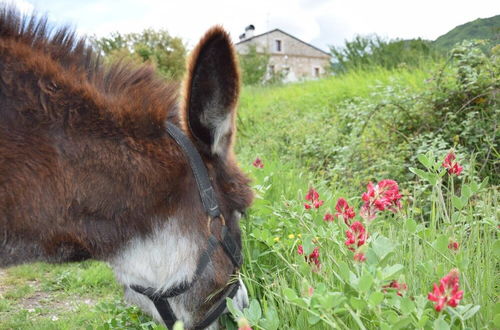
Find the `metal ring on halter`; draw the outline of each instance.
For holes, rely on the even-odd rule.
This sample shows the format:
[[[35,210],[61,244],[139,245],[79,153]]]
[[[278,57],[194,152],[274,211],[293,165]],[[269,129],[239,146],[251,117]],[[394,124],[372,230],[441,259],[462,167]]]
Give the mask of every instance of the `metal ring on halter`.
[[[207,222],[207,227],[209,235],[211,234],[211,224],[213,219],[217,219],[217,218],[221,220],[221,224],[223,227],[227,225],[226,224],[224,216],[221,214],[213,218],[210,216],[207,217],[208,221]]]

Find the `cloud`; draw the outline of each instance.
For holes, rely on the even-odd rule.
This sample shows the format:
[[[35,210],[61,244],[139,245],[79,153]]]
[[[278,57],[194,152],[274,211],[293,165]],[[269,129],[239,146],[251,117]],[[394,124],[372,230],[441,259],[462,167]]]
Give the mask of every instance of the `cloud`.
[[[0,3],[5,4],[3,3],[12,4],[18,8],[22,14],[28,14],[32,13],[34,9],[34,5],[31,3],[25,0],[14,0],[10,1],[0,1]]]
[[[48,12],[51,20],[58,23],[71,24],[77,27],[78,33],[105,36],[115,31],[124,33],[141,31],[146,28],[165,29],[175,36],[180,36],[192,47],[208,28],[216,24],[221,24],[229,31],[236,42],[247,24],[255,24],[256,33],[262,33],[275,28],[279,28],[326,51],[329,45],[342,45],[345,39],[351,39],[357,34],[365,35],[375,33],[388,38],[417,38],[434,39],[458,25],[480,17],[490,17],[500,12],[498,1],[490,0],[448,0],[421,0],[417,2],[410,2],[398,0],[381,0],[377,1],[359,0],[344,1],[340,0],[213,0],[209,1],[189,0],[176,1],[164,0],[122,0],[118,2],[111,0],[16,0],[15,2],[22,10],[29,11],[34,8],[40,12]]]

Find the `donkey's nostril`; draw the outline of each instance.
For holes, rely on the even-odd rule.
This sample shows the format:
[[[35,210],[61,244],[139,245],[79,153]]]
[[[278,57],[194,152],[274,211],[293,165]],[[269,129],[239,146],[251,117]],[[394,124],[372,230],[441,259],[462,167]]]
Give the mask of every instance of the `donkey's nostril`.
[[[234,298],[234,304],[236,308],[237,308],[241,311],[245,308],[249,306],[249,300],[247,290],[240,277],[239,282],[240,282],[240,286]]]

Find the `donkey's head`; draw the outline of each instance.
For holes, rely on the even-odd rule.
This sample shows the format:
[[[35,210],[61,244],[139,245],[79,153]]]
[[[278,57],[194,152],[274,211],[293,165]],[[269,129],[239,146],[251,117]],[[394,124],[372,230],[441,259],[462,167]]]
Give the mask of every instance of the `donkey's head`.
[[[125,286],[127,298],[158,319],[170,324],[169,318],[182,320],[187,328],[207,326],[221,313],[226,295],[234,296],[236,304],[241,308],[245,306],[248,300],[246,290],[237,277],[241,247],[241,237],[239,222],[241,215],[251,203],[252,193],[248,186],[248,180],[236,165],[232,149],[235,133],[236,106],[239,90],[239,74],[234,49],[227,33],[218,26],[209,30],[192,52],[183,89],[183,98],[177,123],[178,131],[188,142],[173,143],[174,137],[166,135],[167,148],[178,149],[176,163],[170,162],[170,166],[182,168],[177,170],[165,169],[165,176],[175,172],[178,177],[167,179],[175,188],[174,192],[162,198],[167,208],[168,219],[157,219],[153,230],[149,234],[133,238],[113,257],[111,262],[119,279]],[[196,168],[195,160],[189,158],[191,152],[200,156],[202,167],[206,168],[208,187],[203,185],[203,169]],[[213,211],[215,206],[219,211]]]

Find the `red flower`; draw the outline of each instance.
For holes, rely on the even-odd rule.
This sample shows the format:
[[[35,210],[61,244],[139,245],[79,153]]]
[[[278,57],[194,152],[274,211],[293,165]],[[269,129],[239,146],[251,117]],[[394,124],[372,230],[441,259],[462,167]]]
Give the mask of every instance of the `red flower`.
[[[318,268],[320,265],[319,256],[319,247],[315,247],[312,253],[308,256],[304,256],[305,260],[309,263],[314,263]],[[302,245],[298,245],[298,249],[297,251],[299,255],[303,255],[304,254],[303,247]]]
[[[259,157],[257,157],[252,164],[253,166],[257,168],[262,168],[260,169],[264,168],[264,165],[262,161]]]
[[[334,220],[334,216],[330,213],[326,213],[323,218],[324,221],[326,221],[330,222]]]
[[[366,229],[365,228],[361,222],[356,221],[350,226],[349,230],[346,231],[347,240],[345,241],[345,245],[348,246],[351,251],[355,251],[355,248],[349,245],[355,245],[355,247],[359,247],[365,244],[367,237]]]
[[[434,284],[433,291],[428,294],[428,299],[436,303],[435,306],[435,310],[439,312],[447,305],[451,307],[456,307],[463,296],[463,291],[459,290],[459,273],[457,269],[452,269],[448,274],[441,279],[439,285]]]
[[[384,288],[383,292],[385,293],[388,291],[385,289],[393,289],[396,291],[397,295],[401,296],[403,295],[402,293],[403,289],[405,292],[407,289],[407,285],[404,283],[400,283],[396,280],[394,280],[389,284],[382,287],[383,288]]]
[[[311,201],[311,202],[319,199],[319,194],[314,188],[310,188],[308,192],[305,197],[306,200]]]
[[[349,220],[355,217],[355,213],[353,208],[348,205],[347,201],[343,198],[339,198],[336,204],[335,208],[337,212],[335,213],[335,217],[343,217],[345,223],[348,225],[350,224]]]
[[[458,242],[454,241],[453,241],[449,243],[448,248],[451,250],[457,251],[459,248],[460,244]]]
[[[364,253],[359,252],[361,253],[358,253],[354,254],[354,260],[358,262],[363,262],[367,259],[366,258],[364,254]]]
[[[464,168],[460,166],[458,162],[453,161],[457,158],[456,157],[453,151],[450,151],[446,156],[442,164],[442,166],[446,168],[447,169],[449,174],[451,174],[460,175],[463,169]]]
[[[308,192],[305,197],[306,200],[312,202],[312,205],[308,203],[304,203],[305,210],[306,209],[310,209],[313,207],[317,209],[321,206],[322,206],[324,202],[323,200],[319,200],[319,194],[314,188],[310,188]]]
[[[370,221],[376,218],[377,211],[381,211],[388,210],[395,213],[401,208],[400,200],[402,196],[400,195],[397,181],[386,179],[381,181],[375,186],[371,181],[367,186],[367,192],[363,193],[362,198],[364,203],[361,209],[360,214],[363,218]]]
[[[322,200],[316,200],[313,202],[313,206],[317,209],[321,206],[323,205],[324,201]]]

